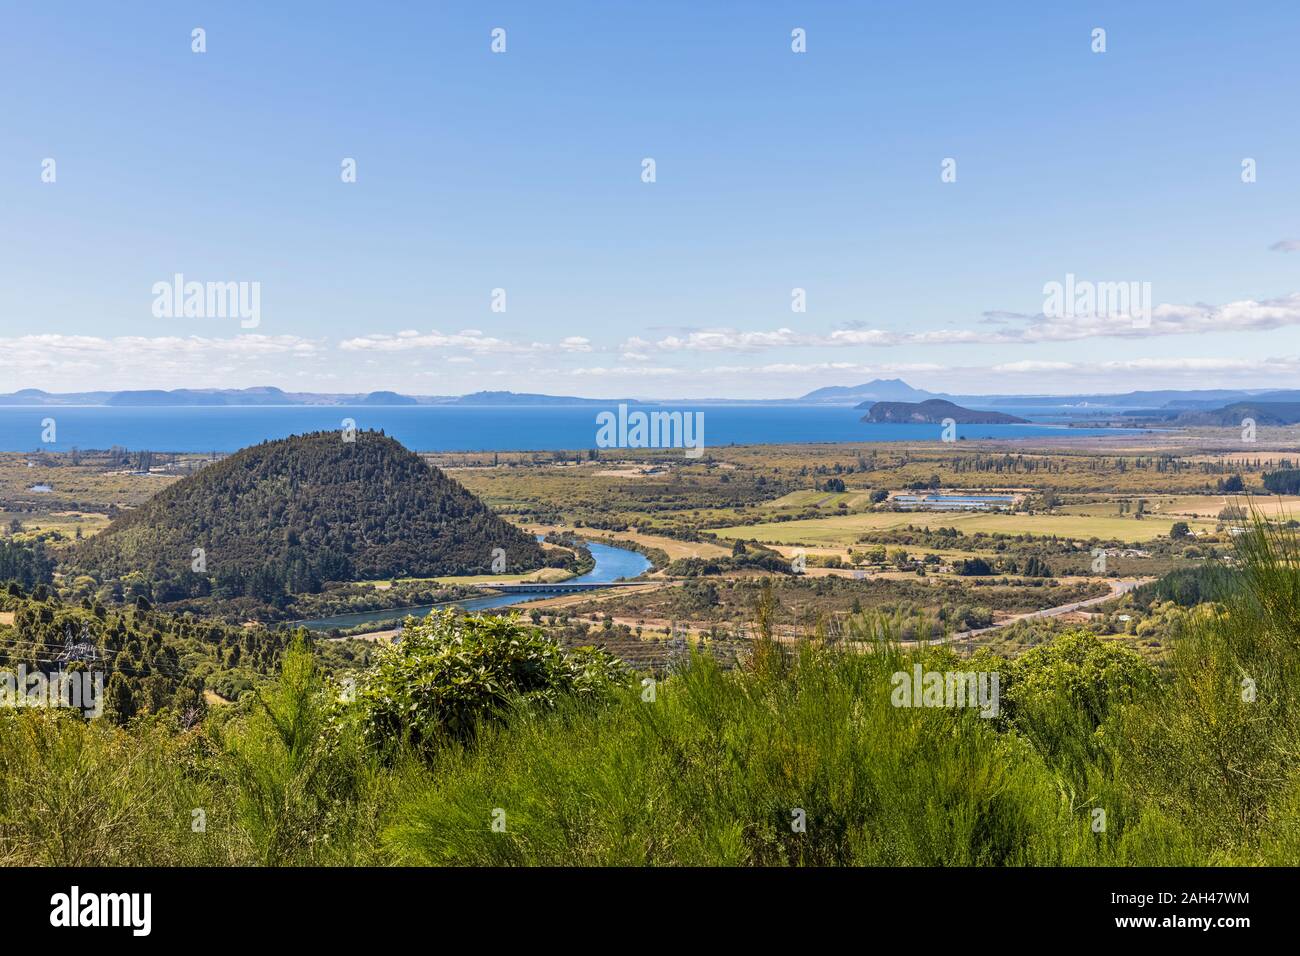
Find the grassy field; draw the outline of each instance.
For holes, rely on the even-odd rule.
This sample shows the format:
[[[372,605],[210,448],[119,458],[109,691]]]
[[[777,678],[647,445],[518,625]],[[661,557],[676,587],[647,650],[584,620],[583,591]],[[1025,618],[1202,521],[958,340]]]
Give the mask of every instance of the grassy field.
[[[133,473],[128,467],[111,459],[107,454],[83,455],[74,462],[70,455],[42,453],[31,455],[0,453],[0,496],[3,500],[31,502],[39,507],[74,501],[97,507],[137,505],[176,479],[175,475]],[[49,486],[51,491],[42,493],[32,492],[31,488],[37,485]]]
[[[15,520],[19,522],[23,530],[28,532],[55,531],[73,538],[79,528],[83,536],[88,537],[107,527],[109,520],[106,515],[92,512],[62,511],[12,512],[0,510],[0,524],[7,527]]]
[[[870,546],[866,545],[824,546],[808,546],[800,544],[788,544],[773,542],[765,542],[779,553],[791,557],[801,552],[810,558],[838,556],[846,562],[853,551],[861,552]],[[942,562],[948,563],[978,555],[988,557],[996,556],[996,552],[991,549],[980,549],[958,550],[912,545],[908,545],[905,549],[911,557],[923,557],[927,555],[937,555]],[[806,573],[812,574],[823,573],[850,573],[848,569],[838,570],[834,569],[810,567]]]
[[[980,532],[1066,537],[1086,540],[1092,538],[1136,543],[1168,535],[1175,518],[1150,517],[1139,520],[1131,517],[1058,514],[1040,515],[977,513],[880,512],[771,523],[742,525],[717,529],[716,534],[727,539],[757,540],[763,543],[848,546],[866,532],[912,525],[927,528],[954,527],[968,535]],[[1214,522],[1189,520],[1189,526],[1211,528]]]
[[[1147,514],[1155,516],[1214,518],[1225,508],[1237,507],[1247,511],[1253,508],[1269,518],[1285,517],[1300,513],[1300,496],[1243,495],[1209,495],[1181,495],[1115,496],[1102,500],[1087,500],[1062,504],[1056,510],[1064,513],[1101,516],[1117,516],[1120,501],[1128,502],[1130,513],[1140,499]]]
[[[831,492],[815,490],[801,490],[784,495],[763,505],[763,509],[774,510],[814,508],[831,511],[838,509],[842,504],[849,509],[868,507],[870,503],[870,493],[866,491]]]
[[[1034,496],[1053,491],[1060,503],[1053,518],[1075,515],[1119,519],[1119,499],[1147,499],[1154,514],[1185,521],[1192,513],[1211,521],[1224,506],[1224,496],[1216,490],[1227,477],[1239,473],[1247,489],[1259,493],[1263,473],[1295,455],[1284,444],[1291,432],[1277,431],[1249,455],[1239,454],[1239,434],[1227,428],[1218,432],[1150,434],[1138,441],[1107,437],[1021,443],[851,443],[713,447],[698,461],[655,450],[602,451],[597,461],[577,453],[489,453],[425,455],[497,510],[521,524],[594,527],[655,535],[701,529],[745,527],[804,512],[832,515],[866,511],[872,493],[903,491],[916,484],[953,490],[1015,489]],[[1169,531],[1164,521],[1145,526],[1097,526],[1095,535],[1139,542]],[[1092,537],[1094,530],[1073,523],[1042,532]],[[832,478],[845,482],[844,493],[823,490]],[[1026,529],[1039,534],[1041,519]]]

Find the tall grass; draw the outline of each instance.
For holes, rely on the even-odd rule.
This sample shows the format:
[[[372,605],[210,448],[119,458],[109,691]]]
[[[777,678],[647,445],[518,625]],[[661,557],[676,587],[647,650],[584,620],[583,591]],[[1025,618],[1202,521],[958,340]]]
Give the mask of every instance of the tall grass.
[[[0,863],[15,865],[291,865],[377,862],[375,822],[386,794],[403,777],[401,768],[387,773],[369,762],[353,738],[330,722],[332,692],[307,648],[299,644],[286,653],[279,681],[267,687],[246,713],[211,718],[205,726],[180,733],[164,720],[138,720],[126,731],[105,721],[85,721],[62,711],[0,712]]]
[[[778,670],[723,671],[709,658],[696,657],[649,701],[640,693],[625,693],[608,709],[576,707],[553,719],[524,719],[493,735],[474,750],[449,753],[435,768],[432,781],[404,798],[385,833],[386,844],[399,861],[423,864],[684,865],[1044,865],[1122,862],[1132,854],[1135,841],[1093,834],[1087,807],[1074,805],[1040,755],[1020,736],[1000,733],[975,711],[894,707],[889,699],[892,673],[909,671],[917,655],[886,643],[870,654],[846,653],[805,645]],[[491,829],[493,809],[505,811],[505,832]],[[948,667],[951,658],[932,654],[926,666]]]
[[[206,788],[182,771],[186,758],[186,746],[163,727],[142,725],[128,735],[104,721],[89,722],[58,712],[26,711],[0,714],[0,862],[9,865],[52,865],[71,866],[226,862],[220,846],[187,839],[192,827],[192,809],[207,805]]]
[[[328,684],[308,648],[299,640],[286,652],[278,682],[257,695],[251,714],[223,735],[223,759],[217,762],[239,836],[244,841],[243,854],[263,865],[356,863],[366,861],[372,839],[369,828],[374,819],[366,800],[384,787],[379,768],[366,761],[355,735],[345,723],[332,721],[335,711]]]
[[[1116,749],[1125,762],[1133,795],[1199,833],[1215,857],[1248,862],[1283,862],[1279,847],[1296,846],[1296,798],[1300,783],[1300,717],[1296,697],[1300,679],[1300,548],[1293,530],[1271,525],[1256,513],[1251,526],[1236,544],[1243,583],[1219,610],[1203,614],[1175,641],[1171,680],[1124,716],[1114,735]]]

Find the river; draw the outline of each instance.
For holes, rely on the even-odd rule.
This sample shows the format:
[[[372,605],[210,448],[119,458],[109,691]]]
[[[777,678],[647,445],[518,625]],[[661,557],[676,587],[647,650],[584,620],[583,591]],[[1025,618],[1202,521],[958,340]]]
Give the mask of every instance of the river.
[[[364,624],[383,622],[397,622],[408,616],[424,617],[433,609],[457,608],[467,611],[478,611],[507,606],[544,597],[546,593],[535,591],[528,594],[501,594],[442,604],[376,610],[344,614],[318,619],[294,622],[310,630],[319,631],[350,628]],[[651,562],[639,552],[593,541],[586,541],[596,565],[588,572],[561,583],[607,583],[640,575],[651,567]]]

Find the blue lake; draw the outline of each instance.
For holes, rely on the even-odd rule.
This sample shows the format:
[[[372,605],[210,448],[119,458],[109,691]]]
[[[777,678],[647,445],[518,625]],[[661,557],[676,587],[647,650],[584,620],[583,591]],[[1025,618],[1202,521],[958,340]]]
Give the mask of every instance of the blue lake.
[[[454,607],[468,611],[477,611],[507,606],[544,597],[544,593],[534,592],[530,594],[510,594],[496,595],[445,604],[351,613],[325,618],[298,622],[310,630],[346,629],[364,624],[399,621],[408,616],[425,617],[432,609]],[[595,562],[593,569],[585,574],[568,579],[563,583],[607,583],[626,578],[634,578],[650,569],[652,563],[638,552],[601,543],[586,541]]]
[[[46,407],[0,406],[0,451],[25,452],[37,450],[104,449],[114,446],[164,452],[230,452],[266,440],[312,431],[340,429],[345,418],[354,420],[358,429],[381,429],[416,451],[531,451],[576,450],[596,447],[597,413],[616,409],[616,404],[548,406],[456,406],[120,407],[88,406]],[[704,412],[704,447],[735,444],[837,442],[938,441],[941,425],[862,424],[863,411],[851,408],[799,405],[713,405],[699,403],[631,406],[631,410]],[[1026,425],[964,425],[957,428],[958,439],[995,439],[1112,434],[1127,430],[1063,426],[1057,413]],[[43,420],[54,419],[57,442],[42,444]]]

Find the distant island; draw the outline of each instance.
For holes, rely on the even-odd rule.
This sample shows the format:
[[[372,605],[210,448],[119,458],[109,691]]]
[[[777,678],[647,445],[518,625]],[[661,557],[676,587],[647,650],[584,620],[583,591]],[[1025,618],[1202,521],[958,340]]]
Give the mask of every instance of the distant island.
[[[959,424],[1028,424],[1027,420],[1001,412],[972,410],[942,399],[930,399],[919,403],[909,402],[886,402],[864,403],[857,408],[870,407],[868,412],[860,421],[871,423],[915,424],[940,424],[950,419]]]

